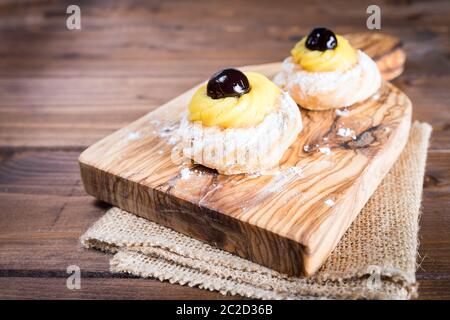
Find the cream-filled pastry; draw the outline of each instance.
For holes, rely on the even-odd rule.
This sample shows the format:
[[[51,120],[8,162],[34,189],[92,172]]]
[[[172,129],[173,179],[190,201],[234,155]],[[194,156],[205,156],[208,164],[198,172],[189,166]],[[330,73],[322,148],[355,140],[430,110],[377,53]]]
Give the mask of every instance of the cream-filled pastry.
[[[300,110],[288,93],[282,91],[272,82],[261,74],[253,72],[244,72],[234,69],[225,69],[213,75],[206,85],[202,85],[194,94],[188,107],[188,111],[182,118],[178,133],[181,143],[181,149],[182,155],[191,159],[195,162],[214,169],[223,174],[255,173],[267,170],[276,166],[289,146],[294,142],[302,128]]]
[[[281,72],[275,76],[274,82],[283,89],[289,92],[291,96],[301,107],[312,110],[326,110],[336,108],[346,107],[366,99],[378,91],[381,85],[381,75],[375,62],[361,50],[355,50],[345,38],[339,35],[335,35],[332,31],[324,28],[316,28],[306,37],[299,41],[291,51],[291,56],[284,60]]]

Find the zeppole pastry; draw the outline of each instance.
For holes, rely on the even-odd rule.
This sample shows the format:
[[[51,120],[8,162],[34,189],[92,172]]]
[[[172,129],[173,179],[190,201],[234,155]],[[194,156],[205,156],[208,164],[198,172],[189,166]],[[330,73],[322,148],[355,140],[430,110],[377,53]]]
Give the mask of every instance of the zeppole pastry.
[[[253,72],[244,72],[234,69],[225,69],[212,76],[208,83],[201,86],[194,94],[190,102],[187,114],[183,116],[178,133],[180,140],[181,153],[195,162],[214,169],[223,174],[234,174],[263,172],[276,166],[287,149],[296,139],[302,128],[301,114],[298,107],[288,93],[282,91],[272,82],[261,74]]]
[[[345,38],[339,35],[335,35],[332,31],[325,28],[316,28],[306,37],[299,41],[291,51],[291,56],[285,59],[282,65],[282,71],[274,77],[274,82],[282,88],[289,92],[291,96],[301,107],[312,110],[326,110],[336,108],[346,107],[366,99],[378,91],[381,85],[381,76],[375,62],[361,50],[355,50]]]

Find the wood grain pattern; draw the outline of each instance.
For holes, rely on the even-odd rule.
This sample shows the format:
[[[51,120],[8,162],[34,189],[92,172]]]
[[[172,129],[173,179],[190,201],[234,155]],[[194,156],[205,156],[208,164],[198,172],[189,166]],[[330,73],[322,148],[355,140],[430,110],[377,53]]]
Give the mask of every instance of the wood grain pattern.
[[[287,274],[296,275],[314,273],[330,253],[396,159],[407,140],[411,115],[411,105],[409,99],[392,85],[385,83],[376,96],[351,107],[347,117],[339,117],[334,110],[326,112],[315,112],[302,110],[304,128],[297,141],[286,151],[280,165],[285,168],[273,175],[257,177],[243,175],[223,176],[200,166],[191,169],[196,172],[187,179],[183,179],[180,174],[181,167],[172,163],[170,156],[172,146],[161,138],[165,128],[175,128],[192,95],[194,88],[153,112],[95,144],[83,153],[79,158],[82,177],[87,192],[102,200],[238,255]],[[276,64],[245,67],[249,70],[257,70],[271,78],[276,71]],[[351,128],[352,134],[346,137],[338,136],[338,129]],[[319,152],[319,147],[330,147],[332,154],[328,155]],[[302,169],[302,175],[289,171],[293,166]],[[141,138],[129,140],[130,133],[138,133]],[[378,57],[382,60],[385,55],[379,49],[370,53],[379,52]],[[364,36],[369,43],[371,37]]]
[[[278,1],[256,0],[242,1],[237,0],[200,2],[174,0],[169,2],[130,0],[119,2],[86,1],[82,3],[83,29],[80,33],[65,30],[65,10],[71,1],[17,1],[7,0],[0,5],[0,95],[0,207],[2,214],[0,221],[0,298],[102,298],[121,299],[138,298],[153,299],[157,298],[218,299],[224,297],[217,293],[151,280],[117,278],[109,273],[108,258],[101,253],[79,249],[78,238],[107,208],[85,193],[81,184],[77,160],[80,152],[91,144],[145,114],[204,79],[223,65],[252,65],[281,60],[300,37],[316,25],[330,26],[341,33],[365,31],[365,8],[374,1],[338,0],[326,3],[282,0]],[[399,1],[381,0],[383,33],[394,34],[403,41],[408,58],[404,73],[392,83],[408,95],[414,104],[413,119],[433,124],[433,134],[428,157],[420,229],[420,244],[417,275],[420,299],[449,299],[450,292],[450,221],[447,209],[450,205],[450,116],[448,84],[450,80],[448,16],[450,12],[449,2],[445,0],[415,1]],[[57,279],[69,264],[78,264],[94,284],[83,286],[80,292],[67,291],[64,279]]]

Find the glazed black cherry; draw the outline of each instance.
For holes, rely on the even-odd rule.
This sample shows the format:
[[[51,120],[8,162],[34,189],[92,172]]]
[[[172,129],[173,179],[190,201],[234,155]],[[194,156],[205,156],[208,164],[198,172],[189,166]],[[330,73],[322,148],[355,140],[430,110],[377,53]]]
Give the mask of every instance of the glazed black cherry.
[[[248,79],[245,74],[238,70],[232,68],[228,68],[220,71],[213,75],[208,82],[207,87],[207,95],[213,99],[219,99],[227,97],[239,97],[249,92],[250,91],[250,87]]]
[[[337,42],[336,35],[330,30],[326,28],[314,28],[308,36],[305,45],[308,49],[321,51],[332,50],[337,47]]]

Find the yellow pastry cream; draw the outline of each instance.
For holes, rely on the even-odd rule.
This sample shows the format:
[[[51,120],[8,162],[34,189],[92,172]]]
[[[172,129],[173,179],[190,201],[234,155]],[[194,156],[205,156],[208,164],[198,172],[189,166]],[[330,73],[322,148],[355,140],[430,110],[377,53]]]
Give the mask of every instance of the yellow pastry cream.
[[[228,96],[222,97],[223,93],[223,88],[217,88],[222,95],[212,97],[206,84],[202,86],[195,92],[189,105],[189,121],[199,121],[205,126],[219,126],[223,128],[243,128],[255,126],[262,122],[266,115],[276,108],[276,100],[280,93],[280,89],[271,81],[263,75],[255,72],[247,72],[243,73],[234,69],[225,69],[228,70],[233,70],[240,73],[249,86],[247,93],[233,96]],[[234,86],[234,88],[238,92],[242,92],[242,88]],[[218,74],[215,79],[225,79]]]
[[[291,54],[294,62],[301,66],[304,70],[312,72],[321,72],[346,71],[355,65],[358,61],[358,56],[357,52],[343,36],[335,35],[330,30],[323,28],[318,28],[313,30],[309,36],[302,39],[297,43],[291,51]],[[322,39],[320,39],[320,32],[322,31]],[[315,35],[317,39],[310,38]],[[320,41],[322,41],[322,45],[321,47]],[[327,37],[325,39],[324,33]],[[311,43],[315,41],[312,46]],[[331,33],[330,36],[327,32]]]

